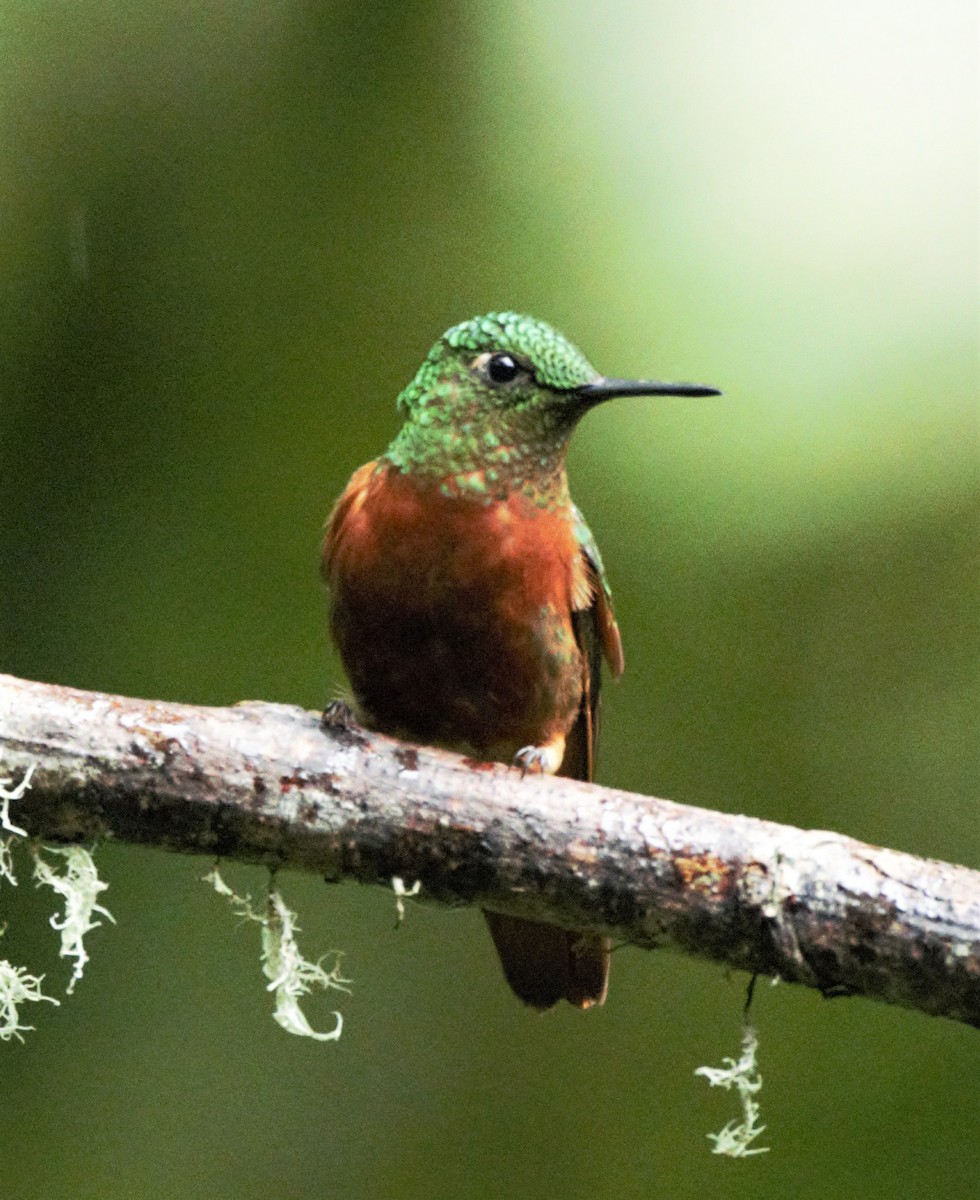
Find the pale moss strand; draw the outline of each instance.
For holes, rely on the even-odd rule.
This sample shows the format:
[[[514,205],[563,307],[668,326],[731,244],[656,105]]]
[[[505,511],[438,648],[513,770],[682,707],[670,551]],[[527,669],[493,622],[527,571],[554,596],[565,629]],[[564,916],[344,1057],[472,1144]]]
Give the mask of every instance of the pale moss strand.
[[[727,1065],[720,1068],[700,1067],[693,1073],[705,1077],[711,1086],[718,1086],[728,1090],[735,1089],[742,1108],[742,1121],[730,1120],[719,1132],[706,1135],[714,1142],[713,1153],[735,1158],[740,1158],[768,1152],[769,1147],[752,1147],[751,1143],[767,1128],[758,1124],[760,1110],[756,1097],[762,1086],[763,1081],[757,1067],[758,1038],[754,1028],[746,1023],[743,1030],[741,1057],[736,1061],[727,1057],[722,1060]]]
[[[5,879],[14,887],[18,884],[13,870],[12,849],[15,840],[28,838],[27,832],[12,823],[9,814],[9,806],[11,801],[20,799],[29,787],[35,764],[31,764],[20,783],[13,787],[11,778],[0,780],[0,828],[12,836],[0,839],[0,880]]]
[[[0,960],[0,1041],[23,1040],[22,1033],[34,1030],[33,1026],[21,1023],[19,1008],[24,1003],[45,1001],[58,1005],[59,1001],[42,993],[41,986],[44,977],[30,974],[26,968],[12,965],[7,959]],[[13,842],[27,837],[26,831],[13,824],[9,816],[10,801],[20,799],[29,787],[34,768],[32,764],[18,785],[13,787],[10,779],[0,780],[0,827],[12,836],[0,840],[0,879],[6,879],[14,887],[17,883],[12,864],[11,849]]]
[[[406,911],[404,900],[418,896],[421,891],[421,880],[416,880],[410,888],[406,887],[404,880],[398,876],[393,876],[391,882],[395,897],[396,911],[396,928],[400,927],[405,918]]]
[[[12,847],[16,840],[16,835],[5,838],[0,838],[0,882],[5,880],[12,886],[17,886],[17,880],[14,873],[12,851]]]
[[[224,896],[237,914],[260,925],[262,943],[261,960],[263,972],[268,980],[267,990],[275,993],[274,1019],[287,1032],[321,1041],[335,1041],[340,1038],[343,1026],[342,1014],[335,1011],[336,1024],[332,1030],[317,1031],[312,1028],[300,1006],[300,1000],[316,986],[326,990],[332,988],[348,993],[350,981],[340,974],[341,952],[333,952],[334,962],[329,972],[323,969],[321,960],[315,963],[305,959],[300,952],[295,937],[297,931],[296,914],[289,909],[278,891],[269,888],[265,913],[253,909],[249,896],[239,896],[226,884],[216,867],[202,877],[202,881],[210,883],[218,894]]]
[[[34,877],[39,886],[49,886],[64,899],[64,916],[52,915],[50,925],[61,934],[60,956],[74,959],[73,973],[65,992],[71,995],[77,982],[82,978],[89,956],[84,945],[84,938],[87,933],[101,926],[102,922],[93,918],[98,914],[115,923],[113,916],[106,908],[97,902],[99,894],[108,888],[108,884],[101,880],[89,851],[79,846],[64,847],[44,847],[43,852],[62,856],[65,860],[64,874],[59,874],[41,856],[41,850],[33,846],[31,852],[34,859]]]
[[[23,1033],[34,1030],[34,1026],[20,1023],[19,1006],[26,1002],[46,1001],[59,1006],[59,1001],[40,992],[44,975],[31,975],[26,968],[14,966],[6,959],[0,961],[0,1041],[9,1041],[13,1038],[23,1042]]]
[[[9,815],[9,802],[21,799],[30,786],[30,782],[36,765],[31,764],[27,769],[20,783],[12,787],[12,779],[0,780],[0,828],[16,836],[23,838],[28,837],[27,832],[11,822]]]

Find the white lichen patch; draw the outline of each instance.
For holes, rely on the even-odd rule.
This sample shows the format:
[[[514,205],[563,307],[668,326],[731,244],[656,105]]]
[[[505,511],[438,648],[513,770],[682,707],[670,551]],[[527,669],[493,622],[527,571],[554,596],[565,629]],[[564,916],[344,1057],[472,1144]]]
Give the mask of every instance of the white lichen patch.
[[[38,885],[50,887],[63,898],[65,915],[52,914],[50,925],[61,934],[61,956],[74,959],[72,974],[65,992],[71,995],[75,985],[82,977],[89,957],[84,945],[85,934],[101,925],[95,914],[114,920],[110,912],[98,903],[98,895],[109,886],[99,878],[91,853],[81,847],[49,848],[27,845],[34,860],[34,877]],[[41,992],[43,976],[32,974],[25,968],[0,959],[0,1041],[22,1040],[22,1033],[35,1028],[20,1022],[19,1008],[22,1004],[44,1000],[57,1005],[59,1001]],[[33,763],[15,787],[10,779],[0,779],[0,826],[9,836],[0,838],[0,880],[16,886],[12,850],[15,844],[29,843],[27,831],[13,824],[9,812],[10,802],[21,799],[29,788],[34,770]],[[65,859],[64,872],[59,874],[44,858],[43,854],[59,855]]]
[[[11,822],[9,815],[9,802],[21,799],[30,786],[30,782],[36,765],[30,764],[19,784],[12,786],[12,779],[0,779],[0,828],[15,836],[28,837],[27,832]]]
[[[754,1147],[750,1145],[767,1127],[758,1124],[760,1112],[756,1097],[762,1086],[763,1081],[757,1067],[758,1038],[753,1026],[745,1024],[740,1057],[737,1061],[730,1058],[723,1059],[725,1066],[718,1068],[704,1066],[696,1069],[694,1073],[706,1078],[711,1086],[717,1086],[728,1090],[735,1089],[742,1108],[742,1120],[731,1119],[719,1132],[706,1135],[714,1142],[713,1153],[738,1158],[769,1152],[769,1147]]]
[[[295,935],[298,931],[295,913],[290,910],[278,892],[270,887],[264,912],[256,911],[249,896],[238,896],[225,882],[216,867],[201,879],[211,884],[218,894],[224,896],[238,915],[261,926],[261,961],[263,973],[269,981],[266,989],[275,994],[274,1020],[287,1032],[321,1041],[337,1041],[342,1034],[343,1018],[339,1012],[332,1013],[336,1022],[334,1028],[326,1031],[314,1031],[302,1010],[299,1002],[316,987],[326,990],[331,988],[350,993],[349,981],[340,974],[341,952],[331,952],[333,963],[329,971],[322,966],[323,958],[315,963],[305,959],[299,950]]]
[[[12,846],[16,843],[29,837],[26,831],[12,823],[9,813],[10,802],[21,798],[29,788],[35,765],[31,763],[19,784],[13,786],[10,778],[0,780],[0,830],[6,831],[10,836],[0,838],[0,881],[6,879],[11,886],[18,886],[13,866]]]
[[[12,886],[17,886],[17,880],[14,872],[11,848],[15,838],[0,838],[0,881],[6,880]]]
[[[406,888],[403,877],[393,876],[391,882],[395,896],[396,912],[396,928],[400,926],[404,920],[406,911],[404,902],[406,898],[416,897],[421,892],[421,880],[416,880],[410,888]]]
[[[13,966],[8,960],[0,960],[0,1041],[9,1041],[13,1038],[23,1042],[22,1033],[35,1029],[32,1025],[21,1024],[19,1008],[23,1003],[44,1001],[58,1005],[58,1000],[42,993],[41,988],[43,977],[32,975],[23,967]]]
[[[91,854],[80,845],[63,848],[48,847],[41,849],[32,846],[34,862],[34,878],[39,886],[49,886],[64,899],[64,915],[53,914],[49,923],[61,936],[60,956],[74,959],[73,972],[65,993],[72,994],[76,983],[82,978],[89,956],[84,945],[85,935],[102,924],[94,915],[103,916],[114,923],[112,915],[106,908],[98,903],[98,897],[109,885],[100,879]],[[64,872],[60,875],[42,858],[42,853],[55,854],[65,858]]]

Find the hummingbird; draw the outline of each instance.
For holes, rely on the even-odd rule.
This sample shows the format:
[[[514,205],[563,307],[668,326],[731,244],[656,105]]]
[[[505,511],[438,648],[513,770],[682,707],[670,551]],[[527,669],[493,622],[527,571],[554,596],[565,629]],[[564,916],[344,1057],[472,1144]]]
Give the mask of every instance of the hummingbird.
[[[717,396],[715,388],[690,384],[609,378],[599,374],[579,349],[549,324],[525,315],[502,311],[464,321],[441,335],[396,403],[404,423],[384,453],[356,470],[328,517],[321,567],[331,595],[331,630],[353,693],[355,717],[367,728],[396,737],[513,765],[521,770],[591,781],[595,769],[602,660],[615,678],[623,674],[624,658],[610,590],[596,541],[569,493],[565,459],[571,435],[585,413],[615,396]],[[506,979],[521,1001],[544,1011],[563,999],[583,1009],[603,1003],[607,992],[611,945],[606,937],[498,912],[484,911]]]

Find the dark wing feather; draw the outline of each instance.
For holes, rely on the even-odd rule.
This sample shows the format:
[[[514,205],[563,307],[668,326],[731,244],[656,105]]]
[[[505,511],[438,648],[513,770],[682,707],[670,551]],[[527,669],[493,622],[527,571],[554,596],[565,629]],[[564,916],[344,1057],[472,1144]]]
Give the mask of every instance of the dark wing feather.
[[[566,754],[559,774],[588,781],[594,778],[599,732],[599,724],[602,658],[606,659],[615,678],[621,675],[624,667],[621,639],[613,614],[611,593],[607,584],[601,557],[593,535],[577,507],[573,506],[576,536],[581,549],[586,587],[583,596],[583,604],[572,611],[573,629],[583,661],[583,695],[579,714],[566,742]]]
[[[594,778],[599,727],[601,656],[593,607],[572,612],[572,622],[576,640],[583,659],[583,693],[578,715],[566,739],[566,748],[559,774],[567,777],[589,781]]]

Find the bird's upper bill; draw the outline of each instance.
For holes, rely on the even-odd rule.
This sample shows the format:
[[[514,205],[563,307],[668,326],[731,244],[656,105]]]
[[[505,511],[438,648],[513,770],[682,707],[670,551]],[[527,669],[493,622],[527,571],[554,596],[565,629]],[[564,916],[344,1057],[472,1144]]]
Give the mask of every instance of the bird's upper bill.
[[[643,380],[633,380],[601,377],[574,389],[577,395],[591,404],[599,403],[612,398],[630,396],[675,396],[696,398],[720,395],[721,391],[710,386],[686,383]]]

